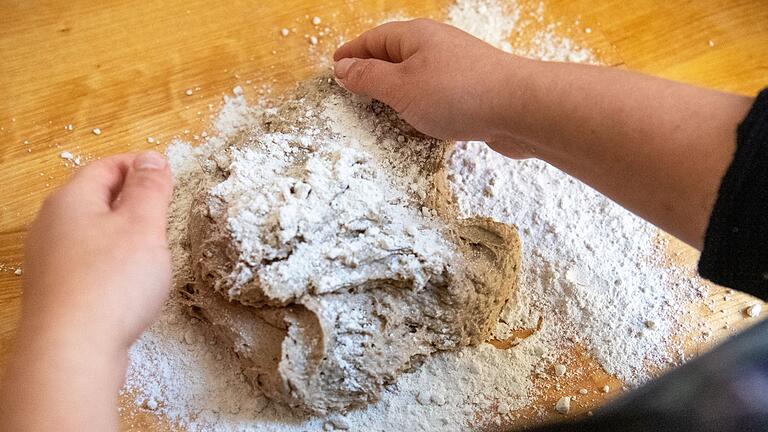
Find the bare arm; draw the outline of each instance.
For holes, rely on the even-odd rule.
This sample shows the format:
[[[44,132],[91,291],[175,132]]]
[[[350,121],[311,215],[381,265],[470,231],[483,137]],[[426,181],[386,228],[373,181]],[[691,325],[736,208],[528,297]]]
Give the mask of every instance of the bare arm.
[[[534,61],[506,54],[453,27],[425,20],[381,25],[338,49],[335,55],[337,80],[352,91],[368,95],[390,104],[418,130],[440,138],[484,140],[500,153],[517,158],[537,156],[597,189],[625,207],[697,248],[702,248],[704,234],[721,179],[733,156],[737,126],[749,109],[753,99],[615,69],[594,66]]]

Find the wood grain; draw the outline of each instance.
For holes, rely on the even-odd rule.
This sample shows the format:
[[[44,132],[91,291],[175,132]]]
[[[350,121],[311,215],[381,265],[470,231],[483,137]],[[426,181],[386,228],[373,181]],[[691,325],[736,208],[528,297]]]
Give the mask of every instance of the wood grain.
[[[45,195],[64,182],[74,169],[57,156],[64,149],[89,160],[113,153],[151,148],[161,148],[176,136],[191,140],[204,129],[221,102],[221,95],[241,84],[249,98],[256,98],[261,85],[270,84],[277,90],[317,72],[339,35],[348,38],[388,16],[426,16],[444,18],[447,1],[368,0],[312,2],[307,0],[210,2],[201,0],[133,1],[74,1],[66,2],[40,1],[2,1],[0,25],[0,212],[0,368],[4,363],[20,311],[21,279],[12,272],[21,265],[24,234]],[[618,1],[554,0],[547,2],[546,21],[564,23],[561,30],[583,45],[593,48],[606,63],[700,85],[752,95],[766,83],[768,67],[768,9],[761,1],[660,1],[656,0]],[[722,288],[713,290],[714,307],[701,310],[714,334],[707,340],[691,334],[691,352],[700,352],[715,341],[750,323],[742,311],[755,300],[737,293],[725,302]],[[599,369],[584,351],[572,354],[571,369],[579,372],[568,386],[593,389],[606,383],[619,384]],[[166,430],[163,421],[136,409],[124,398],[124,428],[135,430]],[[556,393],[547,390],[537,405],[549,413],[540,418],[531,407],[515,425],[556,418],[551,409]],[[312,48],[303,36],[311,31],[310,17],[320,16],[331,32]],[[696,262],[696,253],[672,240],[667,253],[678,266]],[[575,404],[578,415],[600,404],[606,397],[592,394]],[[283,26],[297,30],[285,39],[278,33]],[[94,127],[103,130],[98,136],[91,132]],[[157,140],[159,145],[147,142],[149,136]],[[527,7],[536,7],[533,2],[522,1]]]

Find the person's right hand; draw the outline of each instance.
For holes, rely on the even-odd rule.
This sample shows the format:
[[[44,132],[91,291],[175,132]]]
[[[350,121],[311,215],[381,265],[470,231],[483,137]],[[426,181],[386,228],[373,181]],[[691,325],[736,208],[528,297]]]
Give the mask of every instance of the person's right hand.
[[[509,117],[509,97],[521,96],[524,90],[514,75],[521,76],[530,61],[506,53],[455,27],[426,19],[419,19],[411,21],[387,23],[372,29],[340,47],[334,54],[336,80],[351,92],[375,98],[391,106],[410,124],[422,133],[441,139],[486,141],[496,150],[513,157],[528,157],[532,152],[523,139],[513,136],[505,119]]]

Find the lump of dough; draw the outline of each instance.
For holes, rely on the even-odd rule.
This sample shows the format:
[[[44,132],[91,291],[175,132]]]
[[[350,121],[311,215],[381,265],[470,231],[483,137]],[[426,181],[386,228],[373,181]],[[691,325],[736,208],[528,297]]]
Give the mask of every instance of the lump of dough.
[[[319,413],[348,410],[378,400],[382,388],[435,352],[478,344],[487,339],[514,285],[519,261],[519,242],[515,228],[486,219],[457,219],[443,171],[443,160],[449,144],[422,136],[400,121],[394,113],[378,102],[356,100],[322,77],[303,84],[276,108],[262,112],[247,131],[225,143],[207,162],[192,205],[188,238],[194,281],[186,287],[186,294],[198,315],[212,325],[217,335],[236,351],[246,378],[271,398],[304,410]]]

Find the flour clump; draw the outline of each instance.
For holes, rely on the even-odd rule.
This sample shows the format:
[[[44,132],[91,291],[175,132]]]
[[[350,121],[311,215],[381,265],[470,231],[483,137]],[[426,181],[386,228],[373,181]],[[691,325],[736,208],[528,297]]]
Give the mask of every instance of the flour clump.
[[[447,143],[419,135],[381,103],[354,98],[324,76],[304,83],[272,108],[262,109],[246,127],[200,158],[200,173],[191,204],[187,239],[192,275],[182,289],[193,311],[238,355],[244,376],[268,397],[300,409],[320,413],[348,410],[378,400],[382,388],[435,352],[479,344],[488,338],[514,286],[519,260],[519,242],[515,228],[484,218],[458,219],[443,171]]]

